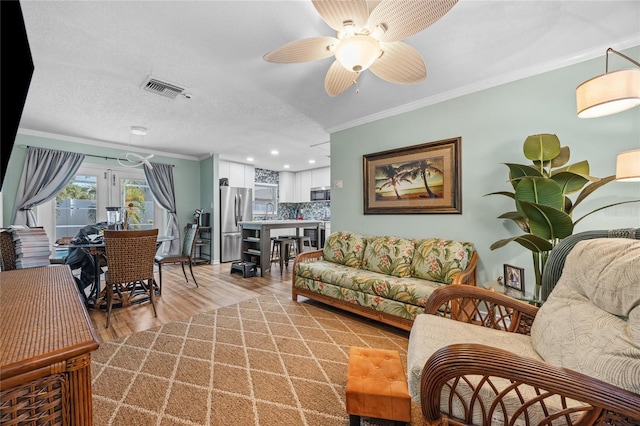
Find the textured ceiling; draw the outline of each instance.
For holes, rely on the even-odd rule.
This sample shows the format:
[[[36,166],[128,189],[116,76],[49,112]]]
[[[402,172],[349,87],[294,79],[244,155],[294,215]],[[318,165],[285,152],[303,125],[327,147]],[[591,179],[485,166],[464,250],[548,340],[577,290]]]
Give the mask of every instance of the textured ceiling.
[[[324,77],[333,58],[302,64],[276,64],[264,62],[262,56],[278,46],[307,37],[335,35],[308,1],[25,1],[21,2],[35,69],[20,126],[23,130],[55,134],[130,147],[139,144],[144,152],[160,152],[199,157],[218,152],[223,159],[247,163],[246,157],[253,156],[255,166],[280,171],[286,162],[294,171],[329,165],[329,132],[341,129],[565,65],[604,55],[606,47],[623,48],[640,45],[640,1],[460,1],[450,12],[432,26],[405,41],[421,53],[427,65],[427,80],[415,85],[400,85],[384,82],[366,70],[360,77],[357,94],[354,86],[335,99],[324,92]],[[149,75],[185,86],[192,97],[171,99],[146,92],[140,88]],[[149,134],[141,141],[131,139],[130,126],[147,126]],[[274,148],[279,151],[278,157],[269,154]]]

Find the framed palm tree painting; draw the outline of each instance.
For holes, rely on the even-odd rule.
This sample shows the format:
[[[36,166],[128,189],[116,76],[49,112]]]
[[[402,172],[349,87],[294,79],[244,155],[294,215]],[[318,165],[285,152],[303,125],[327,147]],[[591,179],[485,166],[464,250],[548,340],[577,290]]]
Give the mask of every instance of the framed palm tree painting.
[[[461,155],[460,151],[461,137],[449,139],[365,155],[363,157],[364,187],[364,214],[461,214]]]

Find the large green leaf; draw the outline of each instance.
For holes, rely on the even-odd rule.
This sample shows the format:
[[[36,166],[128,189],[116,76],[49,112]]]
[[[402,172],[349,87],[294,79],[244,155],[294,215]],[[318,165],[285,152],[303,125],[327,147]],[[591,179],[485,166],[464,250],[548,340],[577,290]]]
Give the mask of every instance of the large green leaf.
[[[552,168],[556,168],[561,167],[568,163],[570,158],[570,148],[567,146],[561,148],[559,155],[552,159],[550,165]]]
[[[567,171],[582,175],[586,178],[590,180],[598,180],[598,178],[592,177],[589,175],[590,171],[590,167],[588,161],[581,161],[553,171],[552,174],[553,175]]]
[[[503,191],[500,191],[496,192],[485,194],[485,196],[490,195],[502,195],[507,196],[513,199],[515,199],[515,194],[511,192]]]
[[[610,182],[616,179],[614,174],[605,178],[603,178],[586,186],[581,192],[576,199],[571,210],[566,213],[571,213],[575,207],[596,190],[600,188]]]
[[[540,134],[528,136],[524,143],[523,151],[526,158],[532,161],[544,162],[552,160],[560,154],[561,148],[559,138],[554,134]]]
[[[532,234],[548,240],[562,239],[572,234],[574,226],[571,217],[562,211],[546,205],[537,204],[524,201],[520,201],[520,207],[524,214],[528,219]]]
[[[528,223],[528,219],[522,216],[519,212],[516,211],[512,212],[507,212],[497,217],[503,219],[507,219],[511,220],[517,224],[523,231],[528,233],[530,232],[530,228]]]
[[[512,185],[515,188],[521,178],[525,177],[542,177],[541,172],[537,169],[528,165],[517,164],[513,163],[506,163],[510,170],[509,174],[509,178]]]
[[[490,247],[491,251],[501,247],[502,247],[511,242],[516,242],[532,252],[543,252],[551,250],[553,247],[552,243],[547,240],[531,234],[527,234],[525,235],[519,236],[500,240],[493,243]]]
[[[569,194],[574,193],[580,190],[583,186],[589,182],[589,179],[579,174],[573,173],[569,171],[565,171],[560,173],[555,174],[550,178],[554,181],[560,186],[563,194]]]
[[[516,201],[524,201],[533,203],[546,205],[557,209],[562,210],[564,203],[564,196],[561,187],[553,180],[542,178],[534,178],[528,177],[522,179],[515,188],[515,197]],[[516,203],[516,207],[522,215],[526,215]]]

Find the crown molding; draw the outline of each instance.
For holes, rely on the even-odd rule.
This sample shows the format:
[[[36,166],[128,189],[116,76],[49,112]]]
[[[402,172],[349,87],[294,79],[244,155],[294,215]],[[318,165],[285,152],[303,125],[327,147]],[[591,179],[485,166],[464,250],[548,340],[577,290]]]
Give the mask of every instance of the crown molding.
[[[142,149],[139,147],[119,144],[91,139],[81,138],[34,130],[22,128],[19,128],[17,133],[22,135],[39,137],[59,140],[87,145],[111,148],[133,152],[151,154],[164,156],[172,158],[183,159],[187,160],[198,161],[198,157],[184,155],[148,149]]]
[[[505,84],[569,66],[600,57],[604,58],[606,51],[609,47],[619,50],[640,46],[640,39],[634,38],[589,49],[570,56],[532,66],[528,68],[495,76],[489,79],[465,86],[430,97],[389,109],[326,129],[329,133],[333,133],[376,121],[416,110],[424,107],[433,105],[460,97]]]

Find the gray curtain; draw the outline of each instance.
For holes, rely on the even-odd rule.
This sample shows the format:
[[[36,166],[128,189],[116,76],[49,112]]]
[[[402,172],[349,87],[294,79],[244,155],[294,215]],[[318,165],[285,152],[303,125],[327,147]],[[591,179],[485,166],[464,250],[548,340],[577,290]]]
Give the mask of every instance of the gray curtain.
[[[168,164],[152,163],[152,169],[145,162],[144,167],[145,176],[155,200],[161,207],[167,210],[169,214],[166,226],[165,235],[174,236],[177,238],[168,243],[169,247],[167,253],[172,255],[180,253],[181,249],[179,238],[179,230],[176,212],[175,190],[173,174],[173,166]]]
[[[17,194],[12,223],[17,225],[38,226],[37,221],[32,209],[56,196],[75,176],[75,174],[85,158],[83,154],[74,153],[40,148],[29,147]]]

